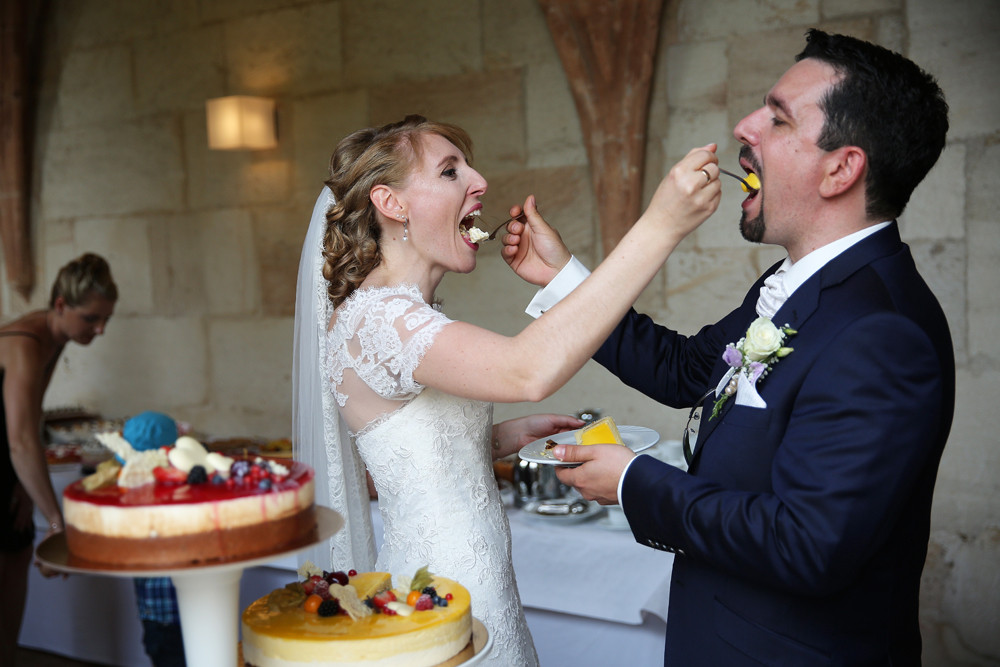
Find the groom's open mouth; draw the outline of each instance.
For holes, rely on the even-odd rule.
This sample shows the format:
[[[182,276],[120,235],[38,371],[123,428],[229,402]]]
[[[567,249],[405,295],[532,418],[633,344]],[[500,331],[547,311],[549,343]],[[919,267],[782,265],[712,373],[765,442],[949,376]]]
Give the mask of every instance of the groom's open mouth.
[[[481,209],[475,209],[465,216],[459,224],[459,230],[460,234],[465,241],[471,245],[476,245],[480,241],[486,238],[488,234],[476,226],[476,223],[481,214]]]
[[[745,162],[741,161],[740,165],[746,173],[745,184],[741,186],[744,191],[749,193],[744,202],[752,200],[757,197],[761,190],[761,181],[755,169]]]

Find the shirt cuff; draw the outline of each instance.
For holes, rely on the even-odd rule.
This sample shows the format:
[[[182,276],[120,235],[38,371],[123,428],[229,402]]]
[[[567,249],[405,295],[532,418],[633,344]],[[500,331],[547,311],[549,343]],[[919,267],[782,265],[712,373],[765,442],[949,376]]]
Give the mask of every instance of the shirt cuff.
[[[617,496],[619,500],[619,504],[624,512],[622,490],[625,477],[632,463],[639,457],[635,456],[629,462],[623,470],[619,479],[617,489]]]
[[[570,260],[546,286],[540,288],[525,310],[530,317],[537,318],[564,298],[585,280],[591,274],[588,268],[573,255]]]

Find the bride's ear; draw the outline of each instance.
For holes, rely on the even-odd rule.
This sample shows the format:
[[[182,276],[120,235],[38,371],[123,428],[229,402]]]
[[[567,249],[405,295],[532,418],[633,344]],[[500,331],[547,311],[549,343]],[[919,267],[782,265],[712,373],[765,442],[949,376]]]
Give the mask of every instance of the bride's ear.
[[[370,193],[370,199],[378,211],[388,218],[393,219],[397,219],[404,214],[403,206],[396,196],[392,189],[385,185],[380,184],[373,187]]]

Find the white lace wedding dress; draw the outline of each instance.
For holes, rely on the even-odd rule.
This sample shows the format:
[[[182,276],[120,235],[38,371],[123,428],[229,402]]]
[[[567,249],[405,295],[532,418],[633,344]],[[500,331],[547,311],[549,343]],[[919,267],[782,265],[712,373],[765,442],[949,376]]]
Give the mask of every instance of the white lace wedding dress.
[[[510,529],[493,473],[491,451],[492,404],[457,397],[417,384],[412,375],[439,331],[452,321],[424,301],[415,285],[397,287],[358,289],[336,311],[336,323],[327,336],[326,372],[334,389],[336,401],[376,486],[384,525],[384,541],[375,570],[408,575],[427,564],[431,572],[460,582],[471,591],[473,615],[481,620],[495,640],[488,664],[525,667],[539,664],[522,608],[512,569]]]

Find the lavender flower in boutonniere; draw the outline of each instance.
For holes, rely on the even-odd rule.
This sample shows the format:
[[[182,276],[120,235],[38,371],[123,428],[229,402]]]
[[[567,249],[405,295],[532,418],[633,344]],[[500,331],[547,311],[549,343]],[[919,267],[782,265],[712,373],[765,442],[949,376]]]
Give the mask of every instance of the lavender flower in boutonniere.
[[[775,363],[792,352],[793,348],[783,346],[785,339],[798,332],[787,325],[776,327],[768,317],[758,317],[749,327],[744,337],[734,344],[728,344],[723,354],[723,359],[732,369],[729,375],[730,379],[725,389],[715,402],[710,419],[715,418],[727,400],[736,393],[740,374],[753,385],[770,371]]]

